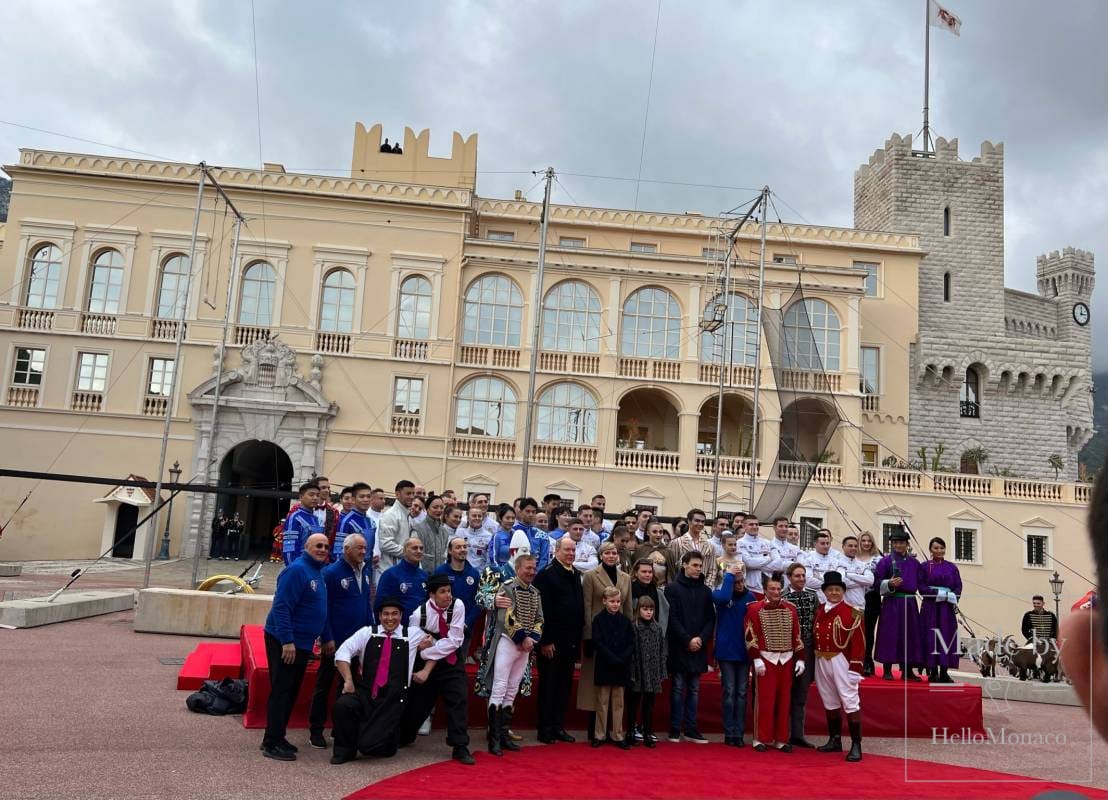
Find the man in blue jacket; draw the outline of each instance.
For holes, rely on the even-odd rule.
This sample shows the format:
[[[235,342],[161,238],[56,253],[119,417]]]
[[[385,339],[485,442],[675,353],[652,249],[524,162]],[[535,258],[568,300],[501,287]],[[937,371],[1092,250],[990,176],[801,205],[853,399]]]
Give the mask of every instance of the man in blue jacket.
[[[419,538],[413,537],[404,542],[401,560],[395,565],[385,570],[377,584],[377,596],[398,598],[403,605],[401,624],[406,627],[412,613],[427,596],[426,584],[429,576],[421,567],[423,552],[423,543]]]
[[[327,589],[321,571],[329,560],[327,535],[314,533],[307,537],[303,553],[279,574],[272,606],[265,623],[264,634],[266,653],[271,685],[267,709],[267,724],[261,747],[265,757],[282,761],[295,761],[297,748],[285,739],[288,724],[315,641],[324,629],[327,615]]]
[[[327,720],[328,704],[336,671],[334,659],[335,649],[360,628],[374,625],[371,597],[373,568],[366,560],[368,544],[360,533],[350,533],[343,538],[343,551],[339,560],[325,567],[322,572],[327,591],[327,618],[321,636],[321,656],[309,716],[309,744],[318,749],[326,749],[328,745],[323,735],[323,728]]]
[[[331,556],[333,562],[340,562],[344,555],[343,541],[347,535],[354,533],[360,534],[366,541],[368,553],[373,553],[376,535],[376,524],[368,515],[372,503],[373,491],[368,484],[360,482],[352,485],[349,489],[353,496],[354,506],[342,515],[339,521]]]
[[[743,747],[750,665],[745,640],[744,623],[747,606],[756,600],[755,595],[745,585],[744,566],[737,562],[725,573],[721,586],[712,593],[716,611],[716,633],[715,656],[719,665],[723,704],[724,744],[728,746]]]
[[[468,654],[474,624],[483,609],[475,601],[480,582],[480,573],[468,562],[468,545],[465,538],[456,536],[449,540],[447,562],[441,565],[435,570],[434,575],[446,575],[450,581],[453,597],[462,601],[465,612],[465,636],[463,645],[458,651],[464,659]]]
[[[305,546],[308,537],[315,533],[324,532],[323,524],[315,517],[313,510],[318,504],[319,490],[315,483],[310,482],[301,485],[299,489],[300,501],[286,518],[282,540],[282,556],[287,567],[298,559]]]

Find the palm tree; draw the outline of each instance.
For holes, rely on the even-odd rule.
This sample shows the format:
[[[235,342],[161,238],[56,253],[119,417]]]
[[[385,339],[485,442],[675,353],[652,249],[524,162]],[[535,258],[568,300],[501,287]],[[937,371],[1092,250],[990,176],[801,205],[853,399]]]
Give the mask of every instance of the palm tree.
[[[1047,460],[1049,465],[1055,472],[1055,480],[1058,480],[1059,474],[1065,467],[1064,462],[1060,454],[1055,453],[1050,455]]]

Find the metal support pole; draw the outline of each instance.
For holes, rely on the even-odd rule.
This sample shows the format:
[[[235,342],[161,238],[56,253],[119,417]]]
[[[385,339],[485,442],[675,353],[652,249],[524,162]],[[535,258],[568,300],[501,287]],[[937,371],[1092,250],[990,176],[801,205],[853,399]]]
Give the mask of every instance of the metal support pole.
[[[555,174],[553,167],[548,167],[545,172],[545,190],[540,223],[538,261],[533,297],[532,314],[534,320],[531,347],[524,443],[522,459],[520,496],[527,496],[527,489],[530,453],[532,443],[535,399],[537,366],[541,332],[543,286],[550,199],[553,179]]]
[[[157,556],[158,560],[168,560],[169,555],[170,532],[173,503],[176,491],[171,490],[170,500],[169,501],[160,552]],[[179,462],[175,460],[174,464],[169,470],[171,481],[171,485],[178,483],[182,471]]]
[[[715,437],[715,446],[712,491],[713,519],[718,516],[719,481],[722,454],[721,449],[725,376],[730,374],[732,362],[732,342],[730,312],[731,304],[730,287],[732,254],[737,230],[729,237],[727,251],[724,262],[723,298],[724,306],[723,351],[720,358],[717,403],[717,413]]]
[[[155,488],[155,502],[160,501],[169,438],[181,372],[180,360],[192,283],[195,272],[195,262],[196,246],[201,209],[203,200],[207,167],[204,162],[200,162],[196,205],[190,242],[189,257],[189,269],[185,284],[185,290],[177,322],[173,368],[169,397],[167,401],[157,474],[157,484]],[[149,588],[152,561],[159,518],[155,515],[149,526],[151,533],[146,547],[143,588]]]
[[[243,219],[236,209],[228,284],[225,302],[225,309],[221,339],[219,346],[216,368],[216,379],[213,395],[213,405],[209,425],[208,444],[203,463],[199,466],[205,476],[205,481],[212,482],[211,471],[214,461],[212,454],[214,449],[222,385],[222,371],[229,328],[230,309],[233,292],[237,279],[237,257],[241,227]],[[200,526],[197,532],[197,545],[194,553],[192,577],[192,586],[197,585],[200,561],[201,545],[201,533],[207,514],[201,514]],[[216,494],[214,502],[217,510],[222,498]],[[206,495],[201,509],[207,509]]]
[[[758,289],[756,296],[757,323],[757,345],[755,351],[753,405],[753,427],[752,432],[751,469],[749,487],[748,510],[753,513],[756,501],[755,492],[759,461],[758,457],[759,439],[759,413],[761,372],[760,367],[761,361],[762,319],[765,279],[766,236],[769,193],[769,186],[764,186],[760,202],[761,208],[761,222]]]
[[[925,11],[925,62],[923,120],[923,150],[926,154],[931,151],[931,141],[929,125],[929,54],[930,32],[930,0],[923,0]]]

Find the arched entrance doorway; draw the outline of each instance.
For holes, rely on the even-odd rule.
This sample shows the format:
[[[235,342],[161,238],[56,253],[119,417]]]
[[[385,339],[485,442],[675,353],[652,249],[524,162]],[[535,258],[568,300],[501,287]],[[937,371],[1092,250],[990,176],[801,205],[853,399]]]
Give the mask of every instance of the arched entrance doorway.
[[[294,473],[291,458],[280,446],[268,441],[252,440],[240,443],[227,452],[220,465],[219,487],[281,491],[291,491]],[[219,495],[215,513],[221,508],[229,517],[238,512],[245,526],[241,541],[241,556],[263,555],[269,552],[272,544],[272,530],[288,511],[291,500],[239,495]]]

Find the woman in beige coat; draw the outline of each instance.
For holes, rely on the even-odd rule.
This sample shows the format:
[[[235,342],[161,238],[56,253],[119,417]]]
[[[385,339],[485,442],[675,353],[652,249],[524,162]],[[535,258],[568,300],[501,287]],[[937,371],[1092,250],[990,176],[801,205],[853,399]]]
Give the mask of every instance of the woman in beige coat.
[[[580,710],[595,712],[595,697],[593,655],[591,636],[592,620],[604,610],[603,595],[605,587],[614,586],[620,591],[622,612],[630,620],[633,615],[631,596],[631,577],[618,569],[619,553],[614,543],[608,541],[601,545],[598,552],[601,563],[583,575],[582,581],[584,600],[583,656],[578,685],[576,706]],[[589,738],[593,738],[593,715],[590,713]]]

